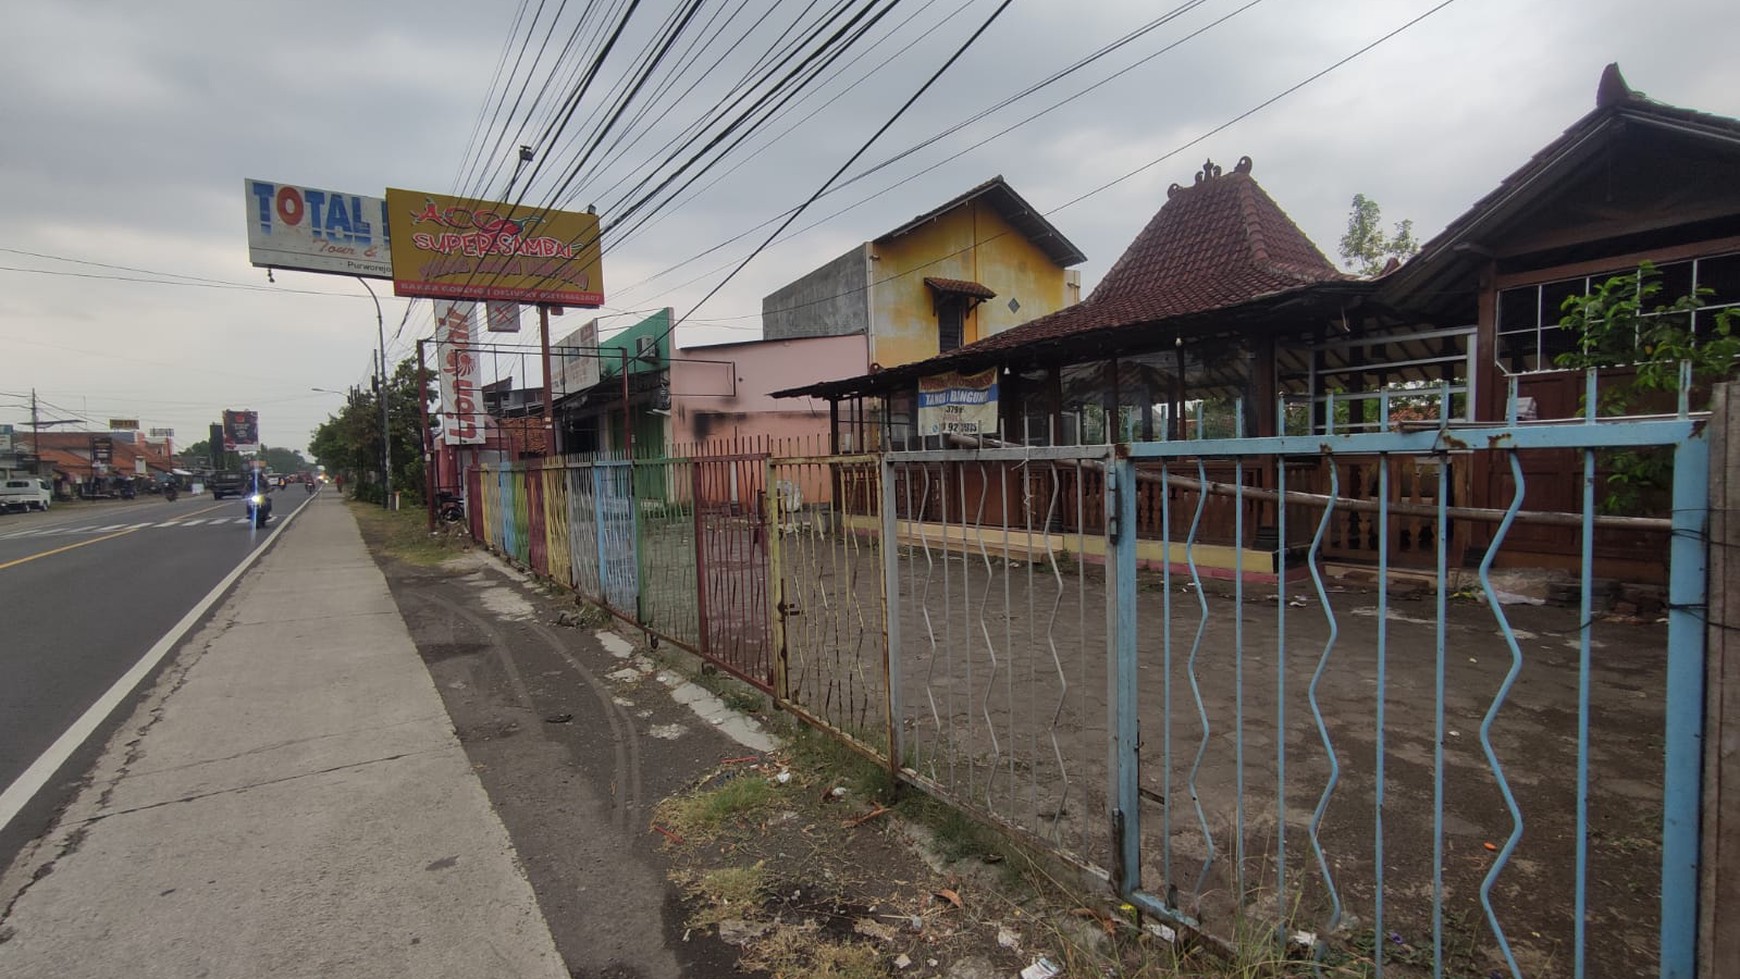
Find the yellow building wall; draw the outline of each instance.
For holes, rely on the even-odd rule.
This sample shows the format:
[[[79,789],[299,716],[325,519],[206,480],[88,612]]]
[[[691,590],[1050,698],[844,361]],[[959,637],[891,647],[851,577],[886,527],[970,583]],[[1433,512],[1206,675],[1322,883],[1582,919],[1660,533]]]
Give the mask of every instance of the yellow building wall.
[[[937,320],[932,292],[924,283],[925,276],[978,281],[998,295],[968,311],[963,326],[963,343],[970,343],[1062,308],[1067,304],[1066,270],[1053,263],[1044,251],[1003,219],[987,201],[975,199],[900,237],[872,242],[870,361],[885,368],[922,360],[939,354]],[[1019,309],[1013,312],[1007,307],[1011,297],[1019,301]]]

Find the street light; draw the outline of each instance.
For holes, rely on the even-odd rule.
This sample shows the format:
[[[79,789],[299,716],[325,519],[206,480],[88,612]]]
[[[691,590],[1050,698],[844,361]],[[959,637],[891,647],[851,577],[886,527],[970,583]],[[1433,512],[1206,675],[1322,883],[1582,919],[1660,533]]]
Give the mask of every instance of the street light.
[[[383,508],[391,508],[390,475],[391,471],[390,436],[388,405],[388,370],[385,359],[384,322],[378,298],[365,277],[357,276],[358,281],[364,285],[374,303],[377,313],[377,328],[381,382],[380,394],[382,435],[383,439],[382,457]]]

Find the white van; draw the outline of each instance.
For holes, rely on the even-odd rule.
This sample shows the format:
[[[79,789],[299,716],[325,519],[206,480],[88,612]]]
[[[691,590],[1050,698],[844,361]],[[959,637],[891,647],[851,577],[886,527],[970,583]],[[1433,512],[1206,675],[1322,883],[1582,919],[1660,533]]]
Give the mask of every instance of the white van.
[[[52,492],[44,480],[33,477],[15,477],[0,481],[0,510],[25,509],[48,510],[52,502]]]

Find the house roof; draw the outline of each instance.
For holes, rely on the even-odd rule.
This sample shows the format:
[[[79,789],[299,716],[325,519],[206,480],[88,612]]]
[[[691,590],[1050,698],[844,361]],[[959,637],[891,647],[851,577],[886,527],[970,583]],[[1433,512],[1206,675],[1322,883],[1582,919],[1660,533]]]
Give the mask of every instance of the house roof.
[[[1261,315],[1275,311],[1278,301],[1321,287],[1357,286],[1335,267],[1253,178],[1251,158],[1243,157],[1230,174],[1208,161],[1189,188],[1173,184],[1166,202],[1131,243],[1086,300],[931,359],[881,372],[876,387],[907,377],[973,367],[1040,344],[1054,347],[1059,340],[1146,330],[1163,321],[1184,330],[1201,328],[1205,314],[1240,313]],[[843,381],[775,394],[843,393]],[[1332,287],[1337,301],[1346,290]]]
[[[925,277],[923,281],[926,286],[939,293],[961,295],[983,300],[994,299],[997,293],[982,284],[974,281],[953,279],[938,277]]]
[[[105,432],[48,432],[28,436],[33,446],[39,445],[41,458],[55,467],[70,474],[76,472],[88,475],[93,471],[90,455],[92,439],[111,435]],[[148,471],[168,472],[173,461],[144,441],[131,442],[121,438],[112,439],[110,471],[121,476],[135,473],[135,459],[144,458]]]
[[[1390,305],[1430,305],[1433,297],[1454,291],[1453,282],[1469,274],[1490,255],[1486,240],[1587,166],[1599,166],[1604,150],[1623,137],[1639,133],[1683,138],[1740,152],[1740,120],[1665,104],[1629,87],[1616,63],[1605,66],[1597,88],[1595,108],[1571,125],[1437,235],[1425,243],[1418,254],[1386,277],[1378,299]]]
[[[1036,209],[1010,187],[1000,174],[929,211],[922,213],[874,240],[881,241],[904,235],[956,208],[982,198],[994,207],[1000,216],[1043,250],[1054,263],[1065,268],[1079,264],[1086,260],[1085,254],[1071,242]]]

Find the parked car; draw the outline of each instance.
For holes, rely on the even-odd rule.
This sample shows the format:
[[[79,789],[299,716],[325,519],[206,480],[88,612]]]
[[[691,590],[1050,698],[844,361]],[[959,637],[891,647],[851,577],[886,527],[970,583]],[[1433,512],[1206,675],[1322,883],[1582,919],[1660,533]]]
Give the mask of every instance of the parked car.
[[[52,504],[52,492],[45,480],[34,477],[14,477],[0,482],[0,510],[47,510]]]

